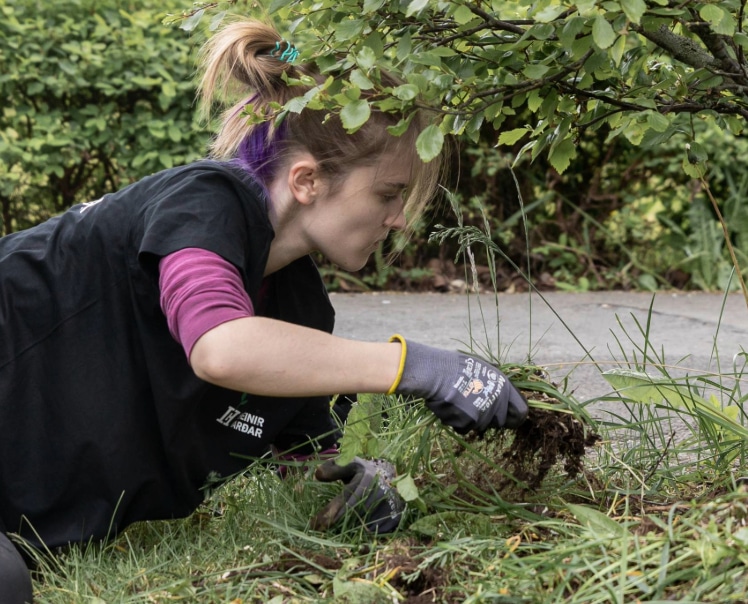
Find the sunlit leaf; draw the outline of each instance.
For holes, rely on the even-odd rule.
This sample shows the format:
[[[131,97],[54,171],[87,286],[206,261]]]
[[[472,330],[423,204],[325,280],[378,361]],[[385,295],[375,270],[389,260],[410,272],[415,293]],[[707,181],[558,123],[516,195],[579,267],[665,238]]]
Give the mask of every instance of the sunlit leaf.
[[[620,66],[626,47],[627,41],[627,37],[622,35],[617,38],[611,49],[611,56],[615,65]]]
[[[350,132],[354,131],[361,127],[369,118],[371,113],[371,109],[368,102],[364,99],[359,99],[349,103],[342,108],[340,116],[344,127]]]
[[[197,26],[205,13],[205,9],[200,9],[186,19],[181,23],[180,28],[186,31],[193,31]]]
[[[666,403],[676,409],[685,409],[721,432],[733,434],[743,439],[748,439],[748,429],[740,424],[734,416],[736,412],[728,406],[727,410],[713,404],[694,393],[688,387],[668,378],[651,376],[643,372],[622,368],[606,370],[602,375],[611,385],[614,389],[628,400],[644,404],[659,404]]]
[[[409,17],[419,12],[423,9],[429,4],[429,0],[411,0],[406,11],[406,17]]]
[[[444,142],[444,136],[437,124],[431,124],[424,129],[419,135],[416,142],[416,147],[420,158],[425,162],[431,161],[439,155],[442,149]]]
[[[557,170],[559,174],[563,173],[569,166],[572,159],[576,156],[577,152],[576,147],[570,138],[566,138],[553,148],[551,150],[549,160],[552,166]]]
[[[556,19],[566,10],[566,6],[559,4],[547,6],[533,15],[535,20],[540,23],[548,23]]]
[[[730,36],[734,34],[736,28],[734,19],[731,14],[716,4],[703,4],[699,10],[699,14],[703,20],[707,22],[715,33]]]
[[[629,20],[638,25],[647,8],[644,0],[620,0],[621,7]]]
[[[356,69],[351,72],[350,77],[350,81],[360,89],[363,90],[367,90],[372,89],[374,85],[369,78],[365,75],[358,69]]]
[[[377,58],[374,50],[368,46],[364,46],[361,50],[356,56],[357,61],[359,66],[364,69],[367,70],[374,66],[376,62]]]
[[[396,87],[393,91],[394,95],[398,98],[406,101],[415,99],[419,93],[419,88],[413,84],[404,84]]]
[[[598,16],[593,20],[592,33],[593,39],[596,45],[601,49],[607,49],[615,43],[616,34],[608,21],[602,16]]]
[[[453,14],[454,20],[459,24],[463,25],[478,17],[471,11],[469,7],[465,5],[459,5]]]
[[[498,144],[501,145],[512,145],[528,134],[529,130],[528,128],[518,128],[507,131],[501,133],[499,137]]]
[[[396,478],[395,483],[398,492],[403,499],[407,502],[417,500],[420,496],[418,488],[413,478],[409,473]]]
[[[384,5],[385,0],[364,0],[363,8],[363,12],[366,14],[376,11]]]

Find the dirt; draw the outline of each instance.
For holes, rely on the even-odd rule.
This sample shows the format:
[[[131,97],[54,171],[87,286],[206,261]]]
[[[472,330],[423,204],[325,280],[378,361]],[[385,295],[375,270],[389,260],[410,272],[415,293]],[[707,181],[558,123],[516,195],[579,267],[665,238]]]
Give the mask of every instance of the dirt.
[[[398,600],[401,604],[424,604],[438,601],[447,604],[454,604],[462,600],[452,599],[442,592],[448,586],[447,575],[443,569],[435,568],[418,569],[418,561],[405,545],[403,552],[383,556],[374,572],[376,576],[388,576],[388,583],[400,593],[403,598]],[[283,557],[279,560],[263,567],[263,571],[272,571],[295,574],[302,576],[307,573],[317,572],[320,567],[330,571],[340,570],[344,564],[344,560],[317,553],[302,552],[309,556],[308,561],[296,556]],[[372,581],[376,577],[366,577]]]
[[[516,431],[511,445],[503,454],[503,458],[508,461],[510,471],[517,480],[525,484],[531,489],[538,489],[552,468],[559,464],[570,478],[575,478],[583,472],[586,449],[594,445],[601,437],[573,415],[560,411],[541,409],[531,407],[527,419]]]

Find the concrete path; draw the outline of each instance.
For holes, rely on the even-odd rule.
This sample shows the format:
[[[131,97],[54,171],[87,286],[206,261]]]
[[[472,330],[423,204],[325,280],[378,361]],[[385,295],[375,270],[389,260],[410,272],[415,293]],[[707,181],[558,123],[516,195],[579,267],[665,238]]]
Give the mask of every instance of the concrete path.
[[[542,295],[517,294],[483,295],[378,293],[374,294],[331,294],[337,312],[336,335],[370,341],[386,341],[393,332],[436,347],[468,350],[472,339],[477,350],[489,346],[505,362],[526,362],[529,356],[535,364],[547,368],[556,380],[569,376],[569,389],[580,402],[612,394],[612,389],[601,375],[601,371],[624,363],[627,359],[642,358],[641,349],[648,339],[651,353],[670,367],[670,375],[701,375],[708,371],[734,374],[748,362],[744,352],[748,352],[748,308],[741,294],[663,293],[655,294],[615,292],[573,293],[551,292]],[[747,367],[743,383],[743,392],[748,392],[748,371]],[[592,409],[607,409],[605,402]],[[642,332],[649,329],[648,338]]]

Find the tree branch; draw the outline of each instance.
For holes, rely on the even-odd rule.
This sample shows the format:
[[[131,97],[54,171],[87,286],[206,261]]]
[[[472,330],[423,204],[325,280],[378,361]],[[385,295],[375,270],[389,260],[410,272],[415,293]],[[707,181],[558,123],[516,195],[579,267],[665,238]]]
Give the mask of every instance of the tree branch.
[[[732,57],[728,49],[727,37],[715,34],[711,29],[708,24],[702,23],[694,23],[689,28],[699,37],[718,63],[723,76],[734,80],[739,84],[744,86],[748,84],[748,80],[745,76],[745,72],[741,65]]]
[[[697,43],[687,37],[676,34],[669,30],[666,26],[663,25],[655,31],[649,31],[640,26],[634,27],[635,31],[665,51],[672,57],[686,64],[696,68],[703,68],[718,67],[716,59],[711,55],[703,50]]]
[[[500,20],[494,17],[479,7],[472,4],[466,4],[470,11],[474,14],[482,18],[494,28],[499,30],[512,32],[521,36],[525,34],[526,30],[521,27],[509,22]]]

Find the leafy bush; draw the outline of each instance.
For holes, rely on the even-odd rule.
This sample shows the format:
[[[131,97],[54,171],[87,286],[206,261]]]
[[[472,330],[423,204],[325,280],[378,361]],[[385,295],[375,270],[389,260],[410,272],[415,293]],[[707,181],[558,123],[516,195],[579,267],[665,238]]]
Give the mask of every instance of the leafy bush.
[[[459,218],[447,202],[437,206],[393,267],[387,264],[382,249],[361,273],[349,276],[326,264],[323,269],[332,288],[444,288],[463,271],[450,265],[460,245],[447,239],[439,246],[428,238],[438,224],[485,227],[510,261],[498,276],[500,289],[519,284],[513,264],[527,271],[535,284],[577,289],[684,287],[711,289],[736,286],[721,227],[702,185],[689,174],[685,146],[689,143],[725,218],[733,246],[744,269],[748,263],[748,211],[741,202],[748,185],[732,158],[744,156],[746,143],[740,136],[744,115],[736,97],[726,93],[734,84],[721,67],[720,41],[728,43],[741,62],[748,39],[730,24],[742,18],[734,1],[720,6],[700,2],[663,10],[660,2],[583,3],[560,12],[561,2],[504,2],[489,10],[451,1],[309,3],[300,1],[190,3],[186,0],[62,0],[53,4],[27,0],[0,0],[0,90],[7,101],[0,115],[0,234],[30,226],[78,201],[89,199],[161,168],[201,157],[208,136],[194,125],[193,51],[199,41],[200,24],[216,23],[228,9],[261,18],[264,9],[321,69],[338,74],[306,102],[338,110],[347,103],[346,119],[353,129],[369,114],[359,90],[377,85],[381,66],[401,76],[406,83],[377,97],[381,109],[405,109],[425,98],[437,106],[434,123],[419,144],[421,153],[432,153],[445,137],[454,136],[460,149],[447,188],[459,203]],[[183,29],[162,25],[160,11],[173,12]],[[725,78],[723,88],[712,87],[711,75]],[[667,36],[660,26],[680,19]],[[682,55],[673,50],[678,44],[690,51]],[[485,263],[477,249],[475,262]]]
[[[507,247],[506,254],[520,266],[533,265],[535,274],[546,273],[571,287],[655,287],[668,283],[713,288],[724,284],[731,265],[719,240],[715,213],[695,181],[693,162],[703,170],[707,160],[739,146],[746,119],[746,55],[745,14],[739,1],[670,3],[659,0],[628,0],[619,2],[550,0],[467,3],[457,0],[348,1],[331,3],[312,0],[261,0],[242,10],[255,15],[263,8],[298,41],[304,58],[314,60],[322,71],[334,75],[313,94],[289,104],[288,111],[298,111],[300,104],[340,111],[345,124],[353,131],[368,118],[370,107],[405,112],[424,103],[433,109],[433,122],[418,139],[418,151],[425,160],[432,158],[450,134],[474,148],[462,155],[463,174],[471,175],[456,186],[463,212],[474,215],[476,205],[485,207],[491,229]],[[534,208],[527,225],[530,242],[525,241],[514,179],[508,169],[495,169],[502,151],[522,158],[517,179],[526,204]],[[699,264],[716,259],[727,271],[718,279],[702,279]],[[404,84],[390,88],[380,80],[382,69],[399,76]],[[218,11],[238,3],[229,0],[213,3]],[[381,92],[363,100],[361,90]],[[494,174],[477,169],[482,161]],[[697,217],[690,209],[700,206],[704,211]],[[708,172],[707,181],[719,176]]]
[[[162,168],[190,161],[204,154],[206,135],[194,124],[194,42],[181,30],[163,26],[156,11],[180,4],[174,0],[157,3],[152,0],[61,0],[52,3],[33,0],[0,0],[0,94],[5,101],[0,117],[0,234],[26,228],[76,203],[99,195]]]

